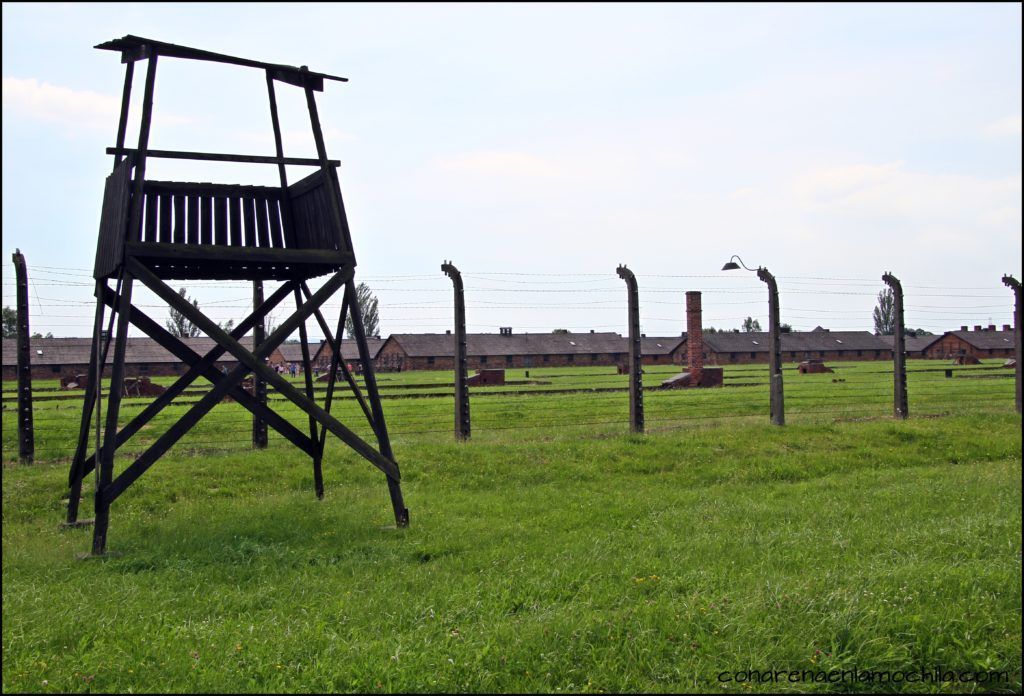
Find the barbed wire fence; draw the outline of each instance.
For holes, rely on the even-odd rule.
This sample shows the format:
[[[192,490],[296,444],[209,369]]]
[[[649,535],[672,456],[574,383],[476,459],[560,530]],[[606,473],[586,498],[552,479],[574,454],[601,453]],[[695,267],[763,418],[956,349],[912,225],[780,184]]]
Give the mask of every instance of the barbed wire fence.
[[[628,375],[618,374],[614,365],[589,366],[585,361],[572,367],[505,367],[511,386],[472,388],[474,439],[500,438],[519,430],[529,437],[624,435],[629,429]],[[482,271],[465,273],[469,331],[481,332],[512,324],[518,330],[550,333],[552,329],[625,332],[627,307],[624,289],[614,272],[586,274],[542,274]],[[767,422],[769,377],[766,363],[726,365],[723,388],[662,390],[659,383],[685,368],[679,364],[645,365],[643,379],[647,432],[739,421]],[[799,374],[793,357],[783,355],[786,411],[791,423],[886,418],[892,415],[893,369],[892,360],[828,361],[833,373]],[[751,316],[765,317],[765,291],[749,278],[724,278],[720,275],[638,275],[642,324],[670,328],[650,335],[679,336],[685,329],[685,292],[695,285],[714,300],[704,318],[705,326],[731,327]],[[912,358],[907,372],[911,417],[932,417],[952,413],[1013,411],[1014,374],[993,357],[987,365],[959,366]],[[381,373],[378,378],[391,437],[398,443],[423,440],[445,442],[452,433],[453,373]],[[862,330],[882,284],[879,279],[780,275],[783,322],[813,323],[839,330]],[[959,328],[952,321],[987,327],[995,316],[1012,316],[1011,298],[995,283],[990,287],[958,287],[950,285],[906,285],[908,325],[938,334]],[[451,285],[439,274],[362,277],[379,297],[382,322],[427,332],[443,333],[452,327]],[[42,327],[88,334],[94,302],[91,269],[29,266],[30,310],[46,320]],[[83,394],[43,384],[36,391],[35,421],[37,459],[67,459],[74,455]],[[175,446],[176,453],[250,450],[249,411],[227,402],[214,409]],[[230,296],[201,303],[215,321],[236,320],[251,308],[251,284],[221,282],[188,281],[188,292],[213,288]],[[207,390],[199,382],[176,398],[169,409],[118,451],[119,458],[137,455]],[[363,438],[374,436],[353,398],[341,390],[335,396],[335,414]],[[862,299],[868,310],[816,308],[798,300],[812,295]],[[279,395],[271,394],[268,402],[300,430],[306,426],[305,414]],[[541,311],[556,313],[558,324],[522,323],[506,318]],[[121,426],[137,414],[150,400],[126,398]],[[3,440],[6,459],[17,437],[5,417]],[[3,305],[13,304],[14,279],[3,276]],[[166,305],[139,293],[139,308],[166,310]],[[3,383],[3,410],[13,409],[13,384]],[[325,316],[340,311],[340,301],[324,306]],[[270,445],[286,443],[272,431]]]

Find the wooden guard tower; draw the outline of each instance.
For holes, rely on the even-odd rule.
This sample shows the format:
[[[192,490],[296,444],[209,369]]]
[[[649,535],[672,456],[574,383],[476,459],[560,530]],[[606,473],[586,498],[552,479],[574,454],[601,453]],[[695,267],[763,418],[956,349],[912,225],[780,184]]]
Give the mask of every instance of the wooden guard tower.
[[[336,169],[340,162],[328,159],[313,93],[323,90],[324,81],[346,79],[291,66],[254,61],[129,35],[95,47],[119,52],[126,69],[116,146],[106,150],[114,159],[112,173],[106,178],[94,274],[97,300],[90,367],[77,448],[70,468],[68,525],[88,524],[77,516],[83,478],[96,469],[93,555],[105,554],[110,505],[223,398],[228,395],[312,458],[317,497],[323,497],[322,460],[327,432],[339,438],[385,473],[397,526],[407,526],[408,519],[365,336],[354,280],[355,259]],[[158,57],[202,60],[264,70],[277,155],[267,156],[152,150],[148,147]],[[190,366],[181,377],[121,430],[117,430],[129,322]],[[151,157],[277,165],[281,186],[253,186],[147,180],[146,163]],[[256,302],[252,313],[228,333],[173,290],[166,281],[179,279],[252,280]],[[211,390],[115,478],[115,452],[198,377],[212,383]],[[318,158],[284,157],[275,96],[275,81],[304,90]],[[201,356],[132,304],[132,286],[137,280],[216,341],[216,347]],[[334,352],[324,406],[315,403],[304,322],[314,316]],[[378,441],[375,449],[329,414],[339,370],[357,399]],[[301,334],[306,382],[305,394],[266,366],[265,358],[297,328]],[[240,387],[241,380],[251,372],[309,415],[309,433],[300,430]],[[124,147],[134,65],[148,60],[137,148]],[[367,391],[365,398],[341,357],[340,334],[350,311]],[[297,309],[268,336],[264,335],[263,319],[291,294]],[[113,350],[104,435],[100,436],[99,388],[111,342]],[[340,289],[344,289],[340,315],[333,335],[319,308]],[[284,165],[314,166],[314,173],[289,185]],[[225,376],[213,366],[225,352],[237,359],[239,365]],[[262,281],[282,281],[282,285],[262,301]],[[309,278],[330,276],[315,294],[307,285]],[[253,351],[246,350],[238,341],[250,331],[254,332]],[[89,448],[94,410],[96,415],[95,448]],[[111,310],[106,331],[103,327],[106,307]]]

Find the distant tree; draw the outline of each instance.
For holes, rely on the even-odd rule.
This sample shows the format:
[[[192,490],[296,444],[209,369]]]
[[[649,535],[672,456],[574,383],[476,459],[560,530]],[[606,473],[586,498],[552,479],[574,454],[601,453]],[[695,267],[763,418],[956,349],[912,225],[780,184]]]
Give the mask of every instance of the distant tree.
[[[758,320],[748,316],[743,322],[741,329],[745,332],[761,332],[761,327]]]
[[[787,323],[784,323],[780,325],[780,333],[790,333],[793,331],[792,326]]]
[[[914,337],[929,336],[934,335],[933,333],[924,329],[916,329],[909,328],[905,329],[905,336]]]
[[[36,332],[32,334],[31,338],[53,338],[53,336],[52,332],[48,332],[44,337],[40,332]]]
[[[8,306],[2,307],[2,338],[17,338],[17,312]]]
[[[554,329],[551,334],[567,334],[570,332],[566,329],[558,328],[560,329]]]
[[[702,333],[709,334],[717,333],[720,331],[713,326],[709,326],[702,329]]]
[[[878,303],[873,312],[874,326],[874,333],[877,335],[892,335],[895,331],[895,313],[894,294],[891,288],[886,288],[878,293]]]
[[[183,315],[172,307],[169,310],[169,317],[165,324],[166,327],[171,334],[180,338],[188,338],[197,337],[200,333],[200,329],[196,326]],[[185,288],[180,288],[178,295],[189,302]],[[191,303],[197,310],[199,307],[197,300],[192,299]]]
[[[233,330],[234,326],[234,319],[229,319],[224,322],[218,322],[218,326],[224,331],[229,333]]]
[[[379,336],[380,326],[378,308],[379,303],[369,287],[364,283],[360,283],[355,290],[363,322],[365,336]],[[354,336],[354,326],[351,313],[345,319],[345,335],[350,338]]]

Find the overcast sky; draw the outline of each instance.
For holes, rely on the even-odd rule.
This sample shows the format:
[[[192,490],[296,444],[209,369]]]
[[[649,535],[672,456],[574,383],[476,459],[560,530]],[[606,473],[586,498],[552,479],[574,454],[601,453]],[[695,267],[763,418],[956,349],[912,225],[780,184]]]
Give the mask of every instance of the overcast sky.
[[[358,261],[357,277],[378,292],[383,332],[442,331],[451,326],[451,285],[438,267],[449,258],[465,273],[469,331],[548,331],[558,327],[626,332],[625,287],[614,268],[625,262],[639,277],[642,329],[649,335],[676,335],[684,329],[684,291],[703,290],[705,324],[734,329],[749,314],[767,328],[766,288],[753,273],[718,271],[732,253],[751,266],[765,265],[779,278],[783,321],[802,329],[868,330],[882,272],[892,271],[905,285],[908,325],[938,332],[966,324],[1011,323],[1012,295],[999,281],[1004,272],[1021,278],[1021,4],[623,5],[28,4],[3,3],[3,304],[15,304],[11,254],[19,247],[27,256],[32,284],[32,330],[70,336],[88,336],[92,319],[91,278],[104,177],[109,173],[123,76],[118,54],[91,47],[127,34],[345,76],[350,83],[328,82],[318,99],[330,157],[342,160],[341,181]],[[263,73],[251,69],[167,58],[158,69],[151,148],[273,154],[273,142]],[[275,167],[150,161],[148,175],[173,180],[276,184]],[[215,319],[240,319],[252,290],[244,284],[191,283],[187,289]],[[286,155],[314,155],[301,91],[279,85]],[[161,321],[167,310],[144,292],[137,300]],[[143,81],[137,71],[136,105]]]

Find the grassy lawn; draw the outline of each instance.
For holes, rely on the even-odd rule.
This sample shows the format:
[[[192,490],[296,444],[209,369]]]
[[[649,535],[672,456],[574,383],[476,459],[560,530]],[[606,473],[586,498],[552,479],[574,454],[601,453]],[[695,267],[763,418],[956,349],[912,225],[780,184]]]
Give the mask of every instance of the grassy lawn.
[[[1013,411],[1013,379],[989,378],[993,370],[946,377],[933,362],[910,365],[911,420],[891,421],[891,376],[885,363],[838,364],[836,374],[787,376],[787,427],[769,427],[764,384],[644,395],[650,431],[646,436],[626,435],[628,406],[622,393],[516,394],[517,388],[473,400],[474,436],[468,444],[451,442],[452,398],[388,398],[390,384],[444,383],[444,373],[408,373],[380,376],[412,526],[395,530],[382,474],[345,448],[331,443],[325,461],[326,496],[315,500],[309,460],[274,435],[265,452],[246,448],[250,418],[236,404],[223,404],[113,505],[108,559],[77,561],[75,554],[89,549],[90,530],[62,531],[68,448],[73,446],[80,401],[38,403],[37,464],[17,465],[10,396],[5,393],[3,433],[3,691],[527,691],[613,692],[630,691],[1021,691],[1021,420]],[[1007,671],[1009,681],[998,683],[741,683],[719,681],[718,674],[750,670],[928,670]],[[530,370],[530,377],[585,389],[626,379],[596,368]],[[726,380],[763,381],[766,366],[727,368]],[[170,421],[160,420],[139,436],[150,443]],[[677,369],[649,369],[652,386]],[[273,402],[288,417],[305,428],[300,412]],[[340,414],[355,423],[356,405],[343,401]]]

